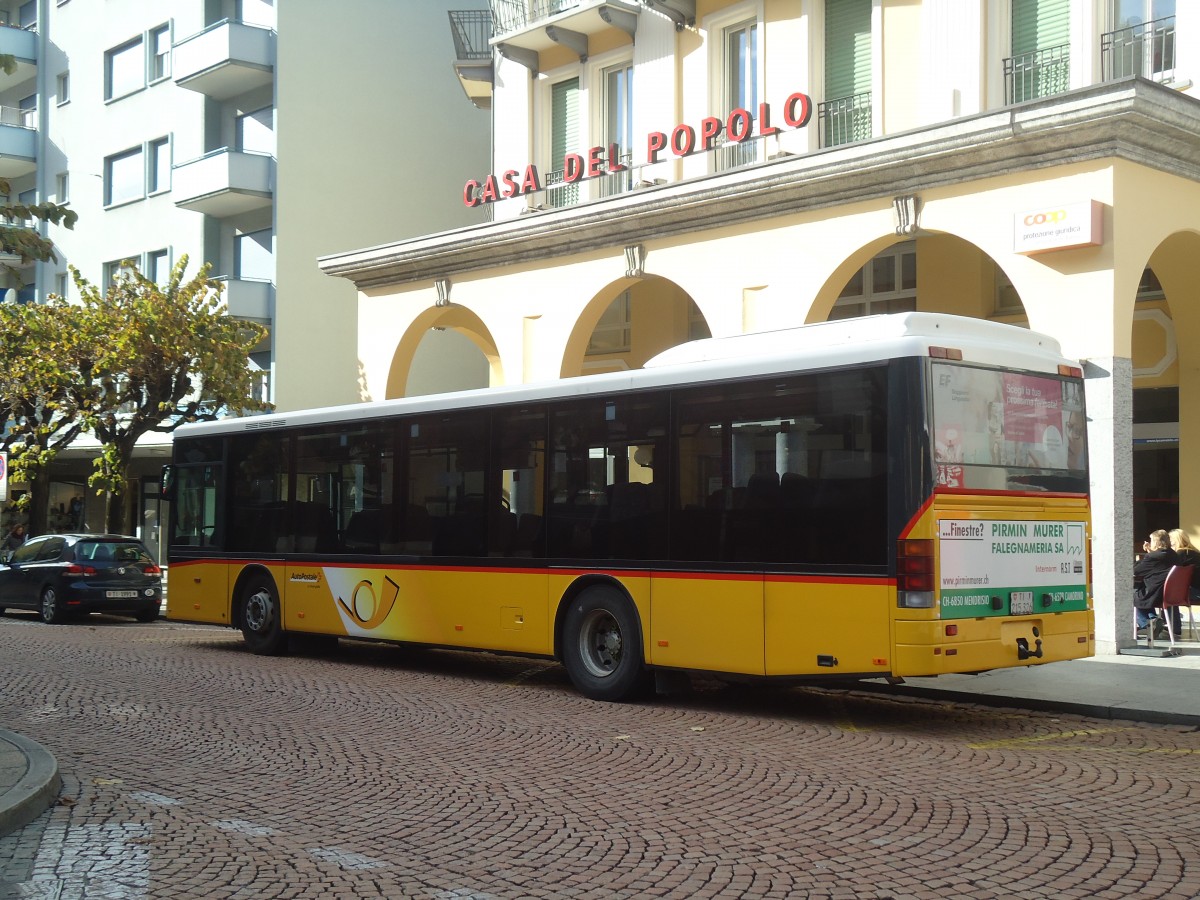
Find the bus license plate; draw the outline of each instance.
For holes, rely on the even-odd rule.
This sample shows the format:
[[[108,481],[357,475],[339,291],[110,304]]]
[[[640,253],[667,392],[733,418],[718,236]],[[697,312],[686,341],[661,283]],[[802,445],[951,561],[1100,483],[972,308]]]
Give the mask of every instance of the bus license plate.
[[[106,592],[106,598],[134,598],[138,596],[137,591],[131,590],[110,590]]]
[[[1013,615],[1031,615],[1033,612],[1033,591],[1010,592],[1010,613]]]

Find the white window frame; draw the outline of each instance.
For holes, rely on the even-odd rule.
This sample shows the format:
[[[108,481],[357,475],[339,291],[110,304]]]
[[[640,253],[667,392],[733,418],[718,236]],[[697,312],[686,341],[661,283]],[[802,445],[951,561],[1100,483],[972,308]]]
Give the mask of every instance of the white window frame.
[[[106,103],[116,101],[145,89],[146,85],[145,45],[146,39],[145,34],[140,34],[104,52],[104,99]],[[120,93],[114,93],[113,74],[113,62],[124,53],[128,52],[132,53],[137,48],[138,64],[138,69],[140,73],[139,83]]]
[[[169,135],[146,142],[146,195],[151,196],[169,191],[171,187],[172,153],[172,145]],[[165,154],[165,185],[159,183],[159,173],[157,152],[160,148]]]
[[[56,195],[56,202],[60,204],[65,204],[69,202],[70,198],[70,184],[69,171],[64,171],[57,174],[55,179]]]
[[[71,98],[70,91],[70,70],[65,70],[56,76],[56,100],[57,106],[62,106],[70,102]]]
[[[172,72],[171,60],[172,50],[172,39],[171,24],[168,22],[149,30],[147,38],[148,62],[148,82],[152,84],[171,78]],[[166,42],[166,53],[159,53],[158,40],[160,36],[165,36]],[[159,60],[163,60],[160,70]]]
[[[112,208],[145,199],[146,177],[146,146],[142,144],[106,156],[104,160],[104,208]],[[140,164],[138,168],[140,174],[141,186],[140,191],[137,195],[113,200],[113,163],[136,155],[140,156]]]

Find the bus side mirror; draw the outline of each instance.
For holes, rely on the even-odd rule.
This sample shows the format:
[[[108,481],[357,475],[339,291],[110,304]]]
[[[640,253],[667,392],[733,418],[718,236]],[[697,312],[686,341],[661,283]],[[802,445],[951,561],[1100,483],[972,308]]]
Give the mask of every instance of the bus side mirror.
[[[173,465],[163,465],[160,486],[160,500],[173,501],[175,492],[175,470]]]

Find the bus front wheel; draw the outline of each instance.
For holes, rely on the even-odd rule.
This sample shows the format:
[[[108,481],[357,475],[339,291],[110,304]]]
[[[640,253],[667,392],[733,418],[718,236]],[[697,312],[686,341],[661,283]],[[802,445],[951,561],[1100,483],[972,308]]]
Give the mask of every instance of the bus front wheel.
[[[258,576],[251,579],[244,588],[241,615],[241,629],[245,642],[256,655],[281,655],[287,647],[287,637],[282,627],[279,602],[273,582],[265,576]]]
[[[572,683],[584,695],[594,700],[615,701],[631,699],[644,692],[649,682],[643,656],[640,623],[632,604],[622,591],[610,586],[593,586],[572,600],[564,621],[562,651],[563,664]]]

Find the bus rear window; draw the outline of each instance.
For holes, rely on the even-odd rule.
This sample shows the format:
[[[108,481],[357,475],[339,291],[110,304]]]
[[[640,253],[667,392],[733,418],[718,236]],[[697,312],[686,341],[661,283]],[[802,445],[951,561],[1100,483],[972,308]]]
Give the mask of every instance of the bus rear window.
[[[938,486],[994,490],[1087,492],[1086,422],[1082,379],[952,364],[931,361],[932,407],[936,477]]]

